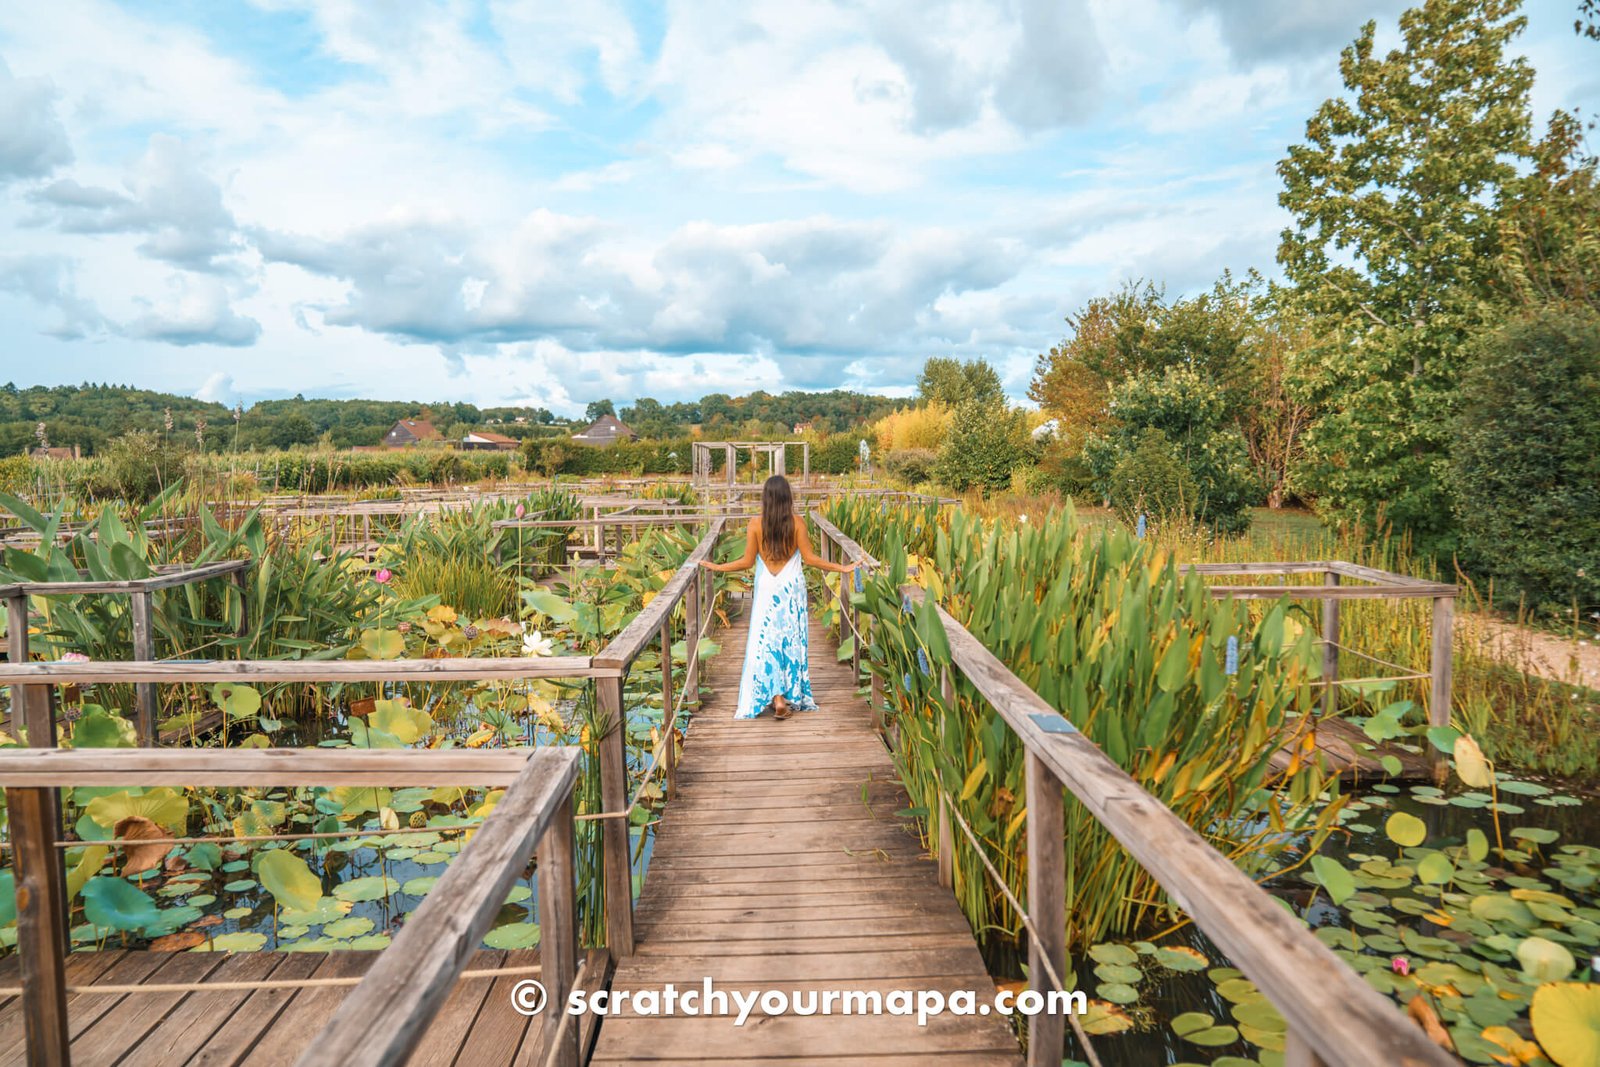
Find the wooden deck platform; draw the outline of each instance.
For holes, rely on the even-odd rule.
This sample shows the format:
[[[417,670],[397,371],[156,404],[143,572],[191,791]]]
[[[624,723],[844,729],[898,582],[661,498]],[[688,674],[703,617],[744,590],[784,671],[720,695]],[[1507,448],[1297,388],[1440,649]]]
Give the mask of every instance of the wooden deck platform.
[[[76,1067],[176,1067],[182,1065],[288,1067],[303,1053],[353,986],[276,990],[72,995],[68,1002],[72,1060]],[[295,953],[277,952],[235,953],[158,952],[113,950],[69,956],[69,984],[155,985],[206,982],[293,980],[362,975],[378,952]],[[519,977],[466,979],[458,983],[409,1062],[414,1067],[471,1067],[529,1062],[539,1046],[541,1017],[527,1018],[512,1010],[510,992]],[[24,1064],[25,1054],[19,997],[0,999],[0,1067]],[[537,964],[536,950],[507,952],[481,951],[467,964],[469,970]],[[15,986],[21,979],[15,954],[0,962],[0,985]]]
[[[706,669],[714,694],[696,714],[687,732],[679,769],[679,796],[667,806],[637,911],[637,952],[617,964],[612,992],[699,988],[707,978],[728,991],[973,990],[980,1005],[996,992],[966,920],[912,831],[894,814],[909,803],[847,666],[836,663],[833,642],[813,619],[811,677],[820,709],[778,723],[769,715],[750,721],[732,721],[747,627],[742,617],[720,636],[725,649]],[[1020,1065],[1018,1042],[1000,1016],[935,1016],[923,1027],[912,1017],[884,1015],[764,1016],[758,1009],[741,1027],[731,1017],[667,1017],[630,1011],[603,1019],[592,1064],[731,1064]]]

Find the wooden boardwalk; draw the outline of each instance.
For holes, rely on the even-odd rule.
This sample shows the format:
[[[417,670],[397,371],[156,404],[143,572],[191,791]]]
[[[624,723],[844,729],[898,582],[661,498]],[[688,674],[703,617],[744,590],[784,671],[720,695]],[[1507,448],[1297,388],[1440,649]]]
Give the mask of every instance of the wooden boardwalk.
[[[289,1067],[304,1053],[353,986],[273,990],[72,995],[68,1002],[72,1060],[79,1067],[174,1067],[185,1065]],[[377,952],[293,953],[281,952],[211,953],[114,950],[71,955],[68,964],[69,984],[141,985],[309,979],[362,975],[378,956]],[[541,1017],[527,1018],[513,1011],[509,994],[518,977],[459,980],[408,1063],[414,1067],[467,1067],[530,1062],[539,1046]],[[24,1064],[23,1025],[19,997],[0,1000],[0,1067]],[[481,951],[467,964],[470,970],[537,964],[537,951]],[[15,954],[0,962],[0,985],[15,986],[20,978]]]
[[[811,677],[820,709],[777,722],[768,715],[752,721],[732,721],[747,627],[742,617],[720,635],[725,651],[708,665],[707,680],[714,692],[689,725],[678,773],[679,795],[667,805],[637,911],[637,952],[616,965],[612,992],[700,988],[707,977],[726,991],[818,991],[973,990],[978,1004],[990,1002],[995,991],[967,922],[910,828],[895,815],[909,804],[847,665],[837,664],[832,640],[813,618]],[[1018,1043],[1000,1016],[935,1016],[923,1027],[912,1017],[884,1015],[765,1016],[758,1010],[740,1027],[730,1017],[668,1017],[629,1011],[603,1018],[592,1064],[829,1064],[1021,1064]]]

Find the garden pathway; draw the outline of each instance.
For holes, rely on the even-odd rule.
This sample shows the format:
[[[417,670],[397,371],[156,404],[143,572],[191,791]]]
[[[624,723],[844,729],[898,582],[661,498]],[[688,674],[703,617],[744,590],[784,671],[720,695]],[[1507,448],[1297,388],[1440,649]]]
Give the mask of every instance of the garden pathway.
[[[790,720],[732,721],[747,624],[742,617],[719,636],[727,650],[707,667],[713,695],[696,714],[687,732],[678,772],[679,792],[663,816],[636,916],[637,952],[617,963],[612,992],[699,988],[708,977],[724,990],[803,992],[820,991],[973,990],[978,1005],[992,1000],[995,989],[966,920],[907,822],[895,816],[909,804],[848,666],[836,663],[833,640],[814,618],[811,623],[811,675],[820,710],[795,713]],[[764,1015],[757,1011],[740,1027],[729,1017],[652,1017],[632,1010],[602,1021],[592,1064],[759,1064],[982,1065],[1021,1064],[1018,1043],[1001,1017],[939,1015],[920,1027],[915,1017],[884,1015]]]

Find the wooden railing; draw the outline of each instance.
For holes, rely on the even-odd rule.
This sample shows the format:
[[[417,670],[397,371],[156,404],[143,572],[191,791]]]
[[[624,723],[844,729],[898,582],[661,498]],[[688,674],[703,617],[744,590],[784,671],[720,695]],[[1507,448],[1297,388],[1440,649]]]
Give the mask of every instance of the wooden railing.
[[[28,1063],[37,1067],[70,1064],[65,948],[68,933],[58,788],[83,785],[256,787],[353,786],[504,786],[505,794],[298,1062],[303,1067],[386,1067],[405,1063],[488,930],[508,893],[537,849],[540,979],[547,993],[541,1062],[570,1067],[579,1062],[577,1023],[563,1010],[578,973],[573,808],[581,750],[564,745],[532,751],[232,750],[12,750],[0,752],[0,782],[5,788],[16,877],[17,927]]]
[[[79,595],[124,595],[129,597],[133,659],[147,661],[156,659],[151,597],[153,593],[219,577],[226,577],[237,587],[241,601],[240,634],[245,628],[243,574],[252,565],[249,559],[220,561],[196,566],[167,569],[144,579],[14,583],[0,587],[0,596],[7,610],[7,658],[14,663],[27,663],[30,655],[28,598]],[[11,717],[28,731],[30,745],[40,747],[55,745],[55,717],[49,691],[13,690]],[[134,727],[139,745],[149,747],[157,744],[157,695],[153,683],[136,684]]]
[[[1002,663],[954,618],[935,605],[951,649],[952,666],[1004,720],[1024,745],[1027,869],[1026,911],[1020,910],[1029,933],[1029,987],[1048,996],[1051,974],[1066,975],[1066,891],[1063,848],[1064,791],[1069,789],[1278,1010],[1288,1024],[1286,1063],[1290,1067],[1444,1067],[1458,1064],[1266,892],[1147,791]],[[1042,1014],[1029,1018],[1029,1067],[1058,1067],[1067,1022],[1062,1015]],[[941,883],[950,886],[953,875],[953,799],[942,791],[936,826]],[[812,522],[843,556],[875,566],[877,561],[818,513]],[[951,667],[941,667],[941,689],[948,701],[955,697]],[[904,590],[918,601],[925,595],[919,587]],[[875,715],[881,698],[874,692]]]

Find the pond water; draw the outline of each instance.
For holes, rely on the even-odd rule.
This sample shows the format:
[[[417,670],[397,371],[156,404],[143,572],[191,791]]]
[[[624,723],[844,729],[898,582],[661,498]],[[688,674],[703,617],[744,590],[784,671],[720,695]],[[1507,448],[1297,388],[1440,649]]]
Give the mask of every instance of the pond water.
[[[1422,917],[1446,918],[1449,901],[1474,894],[1504,902],[1503,890],[1556,894],[1567,899],[1557,914],[1541,915],[1533,932],[1563,941],[1578,965],[1572,977],[1584,980],[1600,938],[1600,857],[1600,810],[1589,797],[1555,784],[1516,781],[1502,775],[1496,800],[1489,792],[1418,784],[1376,786],[1357,795],[1320,854],[1358,873],[1358,892],[1342,906],[1333,905],[1306,865],[1266,880],[1265,887],[1308,921],[1326,943],[1336,942],[1384,993],[1409,1000],[1418,985],[1395,973],[1394,957],[1401,957],[1411,973],[1430,967],[1466,969],[1443,973],[1466,993],[1484,960],[1501,960],[1510,972],[1520,973],[1516,956],[1484,946],[1485,931],[1470,932]],[[1125,1016],[1128,1029],[1089,1038],[1105,1067],[1188,1064],[1240,1067],[1281,1063],[1281,1032],[1273,1029],[1273,1013],[1210,940],[1190,924],[1152,944],[1101,945],[1069,962],[1079,985],[1093,1000],[1116,978],[1138,997],[1112,1013]],[[1488,1063],[1498,1048],[1485,1048],[1476,1035],[1505,1012],[1486,1004],[1491,1017],[1442,1015],[1467,1062]],[[1026,947],[992,938],[983,948],[993,973],[1002,978],[1022,978]],[[1472,830],[1496,841],[1495,815],[1511,856],[1500,865],[1474,863],[1463,856]],[[1453,855],[1459,867],[1448,881],[1429,886],[1406,875],[1427,852]],[[1419,819],[1427,832],[1425,848],[1404,849],[1389,838],[1385,825],[1396,812]],[[1505,1022],[1527,1037],[1526,1003]],[[1085,1057],[1069,1029],[1067,1062]],[[1283,858],[1286,868],[1301,858],[1296,841]],[[1173,1021],[1198,1036],[1205,1045],[1175,1033]]]

